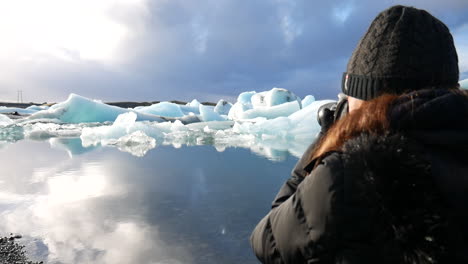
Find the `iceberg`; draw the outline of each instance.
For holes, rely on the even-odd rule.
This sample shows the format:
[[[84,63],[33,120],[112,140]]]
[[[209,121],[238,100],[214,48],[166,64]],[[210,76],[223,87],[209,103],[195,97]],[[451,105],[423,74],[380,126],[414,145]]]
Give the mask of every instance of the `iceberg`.
[[[66,150],[70,156],[90,151],[99,146],[110,146],[138,157],[144,156],[148,151],[162,145],[171,145],[177,148],[182,146],[211,145],[221,152],[230,147],[240,147],[249,149],[253,152],[273,160],[281,160],[291,154],[299,158],[311,142],[313,142],[320,129],[316,116],[319,107],[334,100],[316,100],[311,94],[302,99],[284,88],[274,88],[269,91],[258,92],[252,91],[240,93],[235,104],[220,99],[215,106],[202,104],[196,99],[185,105],[163,102],[149,106],[127,109],[105,104],[100,101],[87,98],[74,94],[70,95],[66,101],[50,106],[36,106],[29,109],[32,113],[30,116],[13,120],[0,113],[0,141],[3,145],[25,139],[48,140],[52,147]]]
[[[56,104],[47,109],[33,113],[28,119],[50,119],[59,120],[64,123],[78,123],[99,122],[114,121],[120,114],[132,111],[135,112],[135,111],[105,104],[96,100],[92,100],[75,94],[71,94],[66,101]],[[148,120],[162,122],[167,120],[155,115],[142,113],[138,113],[138,120]]]
[[[205,122],[214,121],[223,121],[227,119],[227,117],[225,117],[221,116],[218,112],[215,111],[214,107],[207,106],[199,104],[199,110],[201,118],[201,120]]]
[[[0,127],[3,127],[13,124],[13,121],[11,119],[4,115],[0,114]]]
[[[189,103],[188,103],[185,105],[181,105],[179,106],[182,112],[186,115],[192,115],[199,114],[199,107],[201,104],[198,100],[194,99]]]
[[[116,145],[118,149],[124,152],[127,152],[133,155],[138,157],[142,157],[150,150],[156,147],[156,141],[154,138],[147,136],[144,132],[140,131],[136,131],[132,133],[124,136],[112,143],[112,145]]]
[[[303,108],[307,107],[309,105],[313,102],[315,101],[315,97],[311,95],[307,95],[302,101],[301,103]]]
[[[252,104],[254,108],[259,107],[270,107],[290,102],[296,101],[300,104],[301,102],[298,97],[291,92],[283,88],[273,88],[272,90],[258,93],[252,95],[251,100]]]
[[[80,137],[82,141],[83,146],[86,147],[99,145],[115,145],[117,141],[121,138],[134,132],[139,131],[144,132],[150,134],[154,137],[160,137],[159,131],[153,129],[145,123],[141,122],[136,122],[138,117],[135,112],[128,112],[118,116],[115,121],[112,125],[106,125],[95,127],[87,127],[83,128]]]
[[[50,106],[46,105],[33,105],[28,107],[27,106],[26,110],[35,111],[39,111],[46,110],[50,108]]]
[[[255,107],[257,108],[247,110],[239,114],[240,119],[252,119],[260,117],[264,117],[268,119],[273,119],[279,117],[284,117],[289,115],[301,109],[300,104],[296,101],[292,102],[287,102],[282,104],[269,107]]]
[[[222,99],[220,100],[219,100],[214,109],[215,112],[221,115],[228,115],[229,112],[232,107],[232,104]]]
[[[26,109],[21,108],[7,107],[2,107],[4,106],[0,107],[0,113],[12,113],[17,112],[18,114],[27,115],[33,114],[33,113],[37,112],[37,110],[31,109],[26,108]]]
[[[196,145],[213,145],[217,150],[222,151],[228,147],[241,147],[250,149],[255,153],[276,160],[285,158],[289,153],[299,158],[309,144],[313,142],[320,129],[316,116],[319,107],[333,100],[324,100],[314,102],[302,109],[288,116],[271,119],[259,118],[254,120],[222,121],[212,121],[192,123],[184,125],[180,121],[160,123],[152,122],[137,122],[135,113],[130,112],[120,115],[112,125],[82,128],[81,138],[84,147],[103,145],[109,146],[118,144],[127,145],[125,142],[133,140],[136,132],[142,132],[138,136],[145,138],[149,137],[154,138],[155,142],[141,141],[132,141],[131,145],[134,150],[122,150],[137,156],[143,155],[158,144],[179,147],[183,145],[191,146]],[[144,149],[140,152],[135,150],[140,148]]]
[[[260,117],[264,117],[268,119],[276,118],[282,116],[287,116],[301,109],[302,105],[301,99],[291,92],[283,88],[273,88],[272,90],[258,93],[254,91],[246,92],[240,94],[236,103],[232,107],[229,112],[228,117],[235,120],[252,119]]]
[[[159,102],[161,103],[154,104],[150,106],[146,107],[135,108],[136,111],[140,113],[149,114],[167,117],[182,117],[185,115],[182,111],[180,107],[176,104],[168,102]]]
[[[195,99],[194,98],[191,102],[186,104],[187,106],[192,107],[198,108],[201,103],[197,100]]]

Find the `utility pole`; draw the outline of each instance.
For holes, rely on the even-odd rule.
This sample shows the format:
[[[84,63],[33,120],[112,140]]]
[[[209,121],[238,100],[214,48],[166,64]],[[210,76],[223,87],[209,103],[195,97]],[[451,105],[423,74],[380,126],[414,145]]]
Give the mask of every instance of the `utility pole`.
[[[22,90],[18,90],[17,93],[17,103],[23,103]]]

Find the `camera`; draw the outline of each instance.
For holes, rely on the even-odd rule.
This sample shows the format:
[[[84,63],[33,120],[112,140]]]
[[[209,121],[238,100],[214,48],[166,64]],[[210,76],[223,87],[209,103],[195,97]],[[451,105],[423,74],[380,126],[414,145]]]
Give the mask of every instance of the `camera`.
[[[340,97],[338,101],[325,104],[320,107],[317,113],[317,120],[321,127],[322,132],[326,132],[332,125],[334,123],[343,117],[348,113],[348,103],[346,95],[341,93],[337,96]]]

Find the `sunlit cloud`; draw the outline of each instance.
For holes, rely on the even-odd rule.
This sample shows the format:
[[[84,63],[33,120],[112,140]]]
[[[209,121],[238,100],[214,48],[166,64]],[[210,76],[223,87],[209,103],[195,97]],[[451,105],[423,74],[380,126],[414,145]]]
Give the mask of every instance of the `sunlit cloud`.
[[[468,1],[462,0],[403,0],[370,1],[336,0],[320,2],[301,0],[249,1],[221,0],[184,1],[180,0],[42,0],[0,0],[0,100],[15,101],[17,90],[23,90],[25,101],[55,102],[63,100],[73,93],[106,101],[131,100],[185,100],[216,101],[222,98],[235,98],[241,92],[248,90],[266,90],[275,87],[284,87],[301,96],[312,94],[318,98],[335,98],[342,73],[357,42],[377,13],[395,4],[405,4],[428,10],[454,30],[467,22]],[[462,70],[466,72],[466,40],[457,41]],[[312,81],[309,75],[290,75],[305,69],[317,72]]]
[[[45,0],[41,1],[27,0],[16,0],[14,1],[1,1],[0,16],[0,53],[3,57],[8,56],[12,59],[17,59],[28,62],[44,58],[37,55],[50,56],[66,61],[93,60],[105,63],[117,60],[121,57],[119,53],[119,46],[128,36],[131,29],[111,14],[121,8],[144,8],[142,1],[108,0],[95,1],[89,0]]]

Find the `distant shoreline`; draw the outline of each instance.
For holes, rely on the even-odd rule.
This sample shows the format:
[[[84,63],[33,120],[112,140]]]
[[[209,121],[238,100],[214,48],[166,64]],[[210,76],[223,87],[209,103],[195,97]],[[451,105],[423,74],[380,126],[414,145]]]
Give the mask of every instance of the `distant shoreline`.
[[[126,101],[122,102],[105,102],[105,105],[106,104],[123,108],[134,108],[140,106],[149,106],[153,104],[159,103],[162,101],[142,102],[133,102],[129,101],[125,102]],[[22,108],[24,109],[28,107],[36,105],[37,106],[46,105],[50,106],[56,104],[54,103],[32,103],[34,102],[26,103],[20,103],[4,102],[0,102],[0,106],[2,106],[12,108]],[[183,101],[171,100],[173,101],[169,101],[169,102],[181,105],[185,105],[188,103]],[[217,103],[207,102],[203,102],[200,104],[215,106],[216,104]]]

